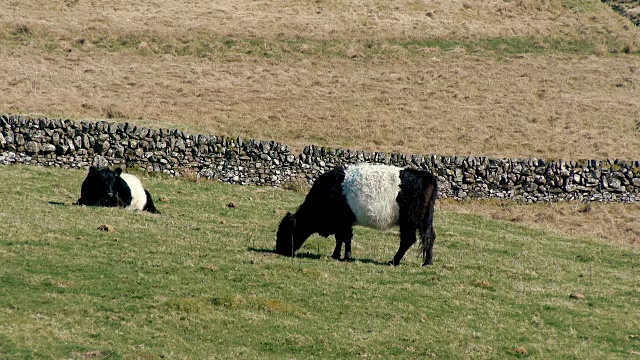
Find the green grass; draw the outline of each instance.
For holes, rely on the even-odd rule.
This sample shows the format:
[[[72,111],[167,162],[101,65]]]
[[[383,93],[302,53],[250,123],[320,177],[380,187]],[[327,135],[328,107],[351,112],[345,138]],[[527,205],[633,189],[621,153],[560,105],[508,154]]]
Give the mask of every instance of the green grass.
[[[562,5],[567,8],[575,12],[584,13],[596,12],[600,9],[599,5],[600,1],[598,0],[562,0]]]
[[[456,213],[436,212],[435,223],[437,233],[434,266],[422,268],[413,248],[400,267],[383,266],[397,248],[397,230],[379,232],[361,228],[355,230],[353,263],[342,263],[329,258],[334,239],[310,238],[296,260],[271,254],[275,230],[283,210],[293,210],[305,196],[301,193],[265,188],[235,186],[205,181],[196,183],[161,177],[143,177],[143,181],[154,197],[169,198],[156,204],[163,214],[155,215],[112,209],[49,204],[76,200],[85,171],[20,166],[0,167],[0,359],[10,358],[237,358],[441,358],[627,358],[640,350],[640,273],[637,251],[584,239],[562,237],[525,227]],[[96,230],[103,223],[113,225],[115,233]],[[513,350],[518,347],[526,348],[528,355],[516,355]],[[574,291],[586,295],[583,300],[569,298]],[[238,208],[225,207],[233,200]]]
[[[255,38],[216,37],[205,35],[171,39],[141,34],[83,37],[76,39],[63,39],[44,34],[35,34],[25,26],[18,26],[12,33],[0,33],[0,43],[10,46],[20,45],[41,48],[51,52],[65,52],[74,49],[81,52],[100,51],[112,52],[131,51],[144,55],[156,55],[165,54],[203,58],[208,57],[226,59],[235,59],[238,55],[260,58],[273,58],[281,60],[293,57],[378,59],[392,59],[410,56],[433,56],[432,50],[447,51],[461,49],[479,56],[499,58],[523,54],[556,54],[589,55],[597,54],[601,40],[593,39],[587,37],[576,39],[541,37],[523,37],[489,38],[470,41],[450,39],[399,39],[365,40],[319,39],[298,37],[278,39]],[[605,44],[612,53],[628,53],[639,55],[640,51],[630,49],[623,43],[614,38],[609,38]]]

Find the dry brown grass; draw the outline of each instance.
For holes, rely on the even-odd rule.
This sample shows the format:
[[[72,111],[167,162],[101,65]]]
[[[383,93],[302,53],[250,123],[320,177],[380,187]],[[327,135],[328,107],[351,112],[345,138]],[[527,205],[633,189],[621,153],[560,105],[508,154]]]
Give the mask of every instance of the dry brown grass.
[[[640,204],[613,204],[564,202],[528,205],[490,200],[458,201],[447,199],[438,201],[438,210],[462,213],[479,214],[491,219],[525,224],[544,229],[555,233],[573,236],[590,237],[618,245],[637,247],[640,246]]]
[[[318,61],[302,59],[284,64],[266,58],[249,62],[217,62],[190,57],[128,55],[124,62],[120,53],[90,53],[51,54],[39,49],[3,47],[0,52],[0,82],[8,85],[0,96],[0,105],[4,111],[40,113],[74,117],[139,119],[138,122],[159,126],[174,126],[214,133],[283,141],[299,149],[308,142],[330,146],[446,155],[529,156],[571,159],[584,158],[640,158],[640,134],[636,127],[640,114],[637,92],[640,81],[640,58],[636,56],[599,57],[533,56],[501,60],[446,54],[405,59],[399,67],[384,61],[361,62],[341,59]]]
[[[5,26],[0,32],[0,83],[7,85],[0,96],[2,111],[37,113],[82,118],[128,119],[152,125],[173,126],[227,135],[279,140],[290,144],[297,150],[307,143],[374,150],[445,154],[566,158],[640,158],[640,138],[635,125],[640,117],[637,94],[640,77],[640,57],[622,55],[607,57],[546,53],[523,56],[488,56],[482,47],[470,53],[461,47],[448,52],[422,44],[423,39],[474,41],[491,38],[535,37],[537,46],[544,50],[546,41],[597,41],[596,54],[638,46],[640,33],[599,2],[587,2],[573,11],[562,6],[560,1],[401,1],[392,3],[376,1],[281,1],[277,3],[230,1],[186,4],[178,1],[130,2],[49,1],[44,7],[40,1],[5,1],[0,16]],[[397,46],[394,41],[416,42],[414,46]],[[199,46],[211,47],[204,55],[198,57]]]
[[[446,38],[467,39],[512,36],[580,36],[576,31],[607,30],[618,37],[622,36],[636,42],[637,37],[624,28],[629,22],[615,16],[596,0],[584,1],[571,9],[564,7],[561,0],[522,0],[514,1],[494,0],[472,1],[461,0],[433,1],[400,0],[391,2],[376,0],[314,0],[244,1],[226,0],[211,2],[188,2],[173,0],[137,1],[115,0],[106,2],[96,1],[51,0],[46,2],[31,0],[3,0],[0,17],[5,25],[24,24],[44,32],[64,37],[71,35],[153,34],[163,37],[182,39],[203,34],[246,36],[262,38],[283,38],[300,37],[342,39],[366,38],[385,39],[410,38]],[[580,1],[565,1],[570,4]]]
[[[292,178],[288,181],[283,184],[282,188],[286,190],[289,190],[298,192],[305,193],[309,191],[310,187],[305,176],[298,176]]]
[[[640,159],[639,101],[640,56],[624,53],[640,50],[640,31],[598,1],[574,1],[540,0],[433,1],[313,0],[184,2],[175,0],[137,1],[66,1],[2,0],[0,6],[0,85],[0,112],[32,113],[75,118],[109,118],[153,126],[178,127],[193,131],[283,141],[298,151],[307,144],[414,153],[516,157]],[[591,212],[579,213],[572,204],[524,206],[477,202],[459,204],[444,202],[442,208],[479,213],[494,218],[523,221],[565,232],[607,239],[617,243],[637,243],[638,206],[594,205]],[[530,45],[525,56],[510,48],[512,41]]]
[[[197,171],[191,168],[188,168],[181,171],[180,175],[183,179],[187,181],[196,183],[200,181],[201,179],[200,175],[197,172]]]

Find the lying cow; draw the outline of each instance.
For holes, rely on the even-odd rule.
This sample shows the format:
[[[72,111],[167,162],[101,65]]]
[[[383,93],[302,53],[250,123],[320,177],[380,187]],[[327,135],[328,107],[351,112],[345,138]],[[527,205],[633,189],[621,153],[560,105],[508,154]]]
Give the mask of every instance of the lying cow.
[[[88,174],[81,187],[81,198],[75,203],[78,205],[116,207],[121,207],[130,210],[134,210],[147,211],[153,213],[160,213],[155,207],[149,192],[144,189],[138,177],[130,174],[123,173],[121,167],[114,170],[107,168],[99,168],[91,166]]]

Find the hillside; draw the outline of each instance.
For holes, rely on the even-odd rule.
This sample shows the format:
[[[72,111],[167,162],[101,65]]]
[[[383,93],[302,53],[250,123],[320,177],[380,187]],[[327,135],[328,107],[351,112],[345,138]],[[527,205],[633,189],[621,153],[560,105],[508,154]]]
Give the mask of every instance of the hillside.
[[[572,159],[583,158],[640,158],[640,107],[637,101],[637,87],[640,82],[640,31],[600,1],[426,1],[404,0],[392,4],[370,0],[352,1],[233,1],[185,3],[173,0],[130,2],[49,1],[45,7],[37,0],[3,2],[0,10],[0,82],[6,85],[0,96],[3,112],[28,113],[77,118],[106,118],[227,135],[278,140],[299,148],[310,143],[334,147],[449,155],[528,156]]]
[[[276,227],[285,210],[293,210],[305,195],[293,191],[143,176],[142,181],[157,201],[160,215],[121,210],[55,204],[76,200],[85,171],[14,165],[0,168],[1,197],[0,219],[0,358],[75,359],[166,358],[272,359],[295,358],[425,358],[448,359],[542,358],[567,359],[584,358],[628,359],[640,353],[640,324],[638,254],[630,246],[607,244],[588,237],[567,236],[522,225],[439,209],[433,220],[437,234],[433,266],[423,267],[413,247],[398,268],[384,265],[398,247],[398,230],[376,231],[358,227],[354,228],[354,262],[346,263],[330,259],[333,240],[315,236],[308,240],[296,260],[272,254]],[[112,231],[97,230],[101,224],[109,224]],[[225,206],[233,200],[235,208]]]

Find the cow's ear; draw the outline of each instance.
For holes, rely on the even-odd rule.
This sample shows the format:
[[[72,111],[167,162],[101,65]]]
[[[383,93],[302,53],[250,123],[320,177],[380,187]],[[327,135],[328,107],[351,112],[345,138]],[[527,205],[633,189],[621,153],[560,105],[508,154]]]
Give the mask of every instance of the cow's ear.
[[[98,172],[98,168],[94,166],[90,166],[89,171],[89,175],[94,175]]]
[[[122,168],[119,167],[114,170],[116,175],[116,176],[120,176],[122,173]]]

